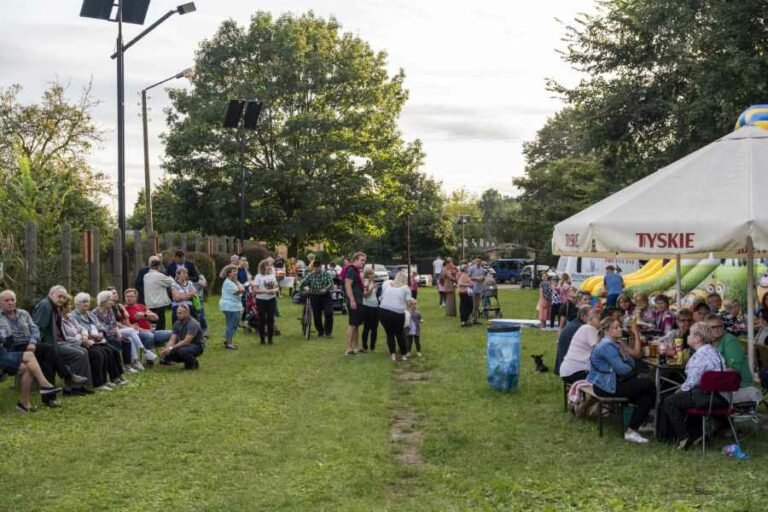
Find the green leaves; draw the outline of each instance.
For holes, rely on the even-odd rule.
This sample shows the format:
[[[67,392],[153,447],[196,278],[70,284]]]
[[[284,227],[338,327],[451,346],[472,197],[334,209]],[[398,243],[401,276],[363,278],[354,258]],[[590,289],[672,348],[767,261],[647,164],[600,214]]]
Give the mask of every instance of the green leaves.
[[[222,234],[238,234],[238,198],[242,164],[247,172],[246,197],[247,236],[298,245],[314,241],[351,242],[360,236],[380,233],[388,226],[380,214],[384,209],[383,199],[403,196],[402,176],[416,171],[423,157],[419,144],[405,145],[396,124],[407,95],[402,86],[403,72],[390,77],[386,69],[386,54],[374,52],[364,40],[342,31],[336,19],[325,20],[310,13],[299,16],[285,15],[275,19],[267,13],[258,12],[246,28],[227,20],[212,38],[199,44],[193,90],[172,92],[173,106],[167,115],[171,128],[166,138],[166,169],[173,182],[170,192],[180,200],[183,189],[186,193],[180,207],[197,212],[194,216],[175,215],[182,223],[181,229],[195,229]],[[265,102],[257,131],[245,133],[220,127],[228,98],[254,98]]]

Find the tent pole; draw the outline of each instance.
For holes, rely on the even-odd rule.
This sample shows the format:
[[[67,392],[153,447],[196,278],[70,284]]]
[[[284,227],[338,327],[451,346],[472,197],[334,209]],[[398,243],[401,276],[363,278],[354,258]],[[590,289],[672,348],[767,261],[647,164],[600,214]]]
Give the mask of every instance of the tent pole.
[[[681,255],[677,253],[676,258],[676,304],[678,314],[681,310],[682,297],[681,288]]]
[[[755,300],[754,296],[755,292],[754,259],[754,250],[752,237],[747,237],[747,319],[748,341],[748,359],[750,371],[754,374],[754,320]]]

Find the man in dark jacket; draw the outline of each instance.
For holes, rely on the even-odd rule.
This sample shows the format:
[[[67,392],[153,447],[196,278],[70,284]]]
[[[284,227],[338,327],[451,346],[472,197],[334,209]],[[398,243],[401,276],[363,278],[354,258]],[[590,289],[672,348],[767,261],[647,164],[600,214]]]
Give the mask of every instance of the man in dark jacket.
[[[64,339],[61,327],[61,307],[66,303],[68,295],[66,289],[59,284],[51,288],[47,297],[40,301],[35,307],[32,314],[33,320],[39,331],[39,341],[35,342],[34,336],[27,342],[34,347],[26,349],[34,351],[46,378],[53,384],[55,380],[55,373],[59,374],[68,384],[82,384],[88,381],[87,377],[74,374],[69,367],[63,361],[58,352],[58,343]],[[57,407],[61,405],[56,399],[55,395],[43,397],[43,402],[50,407]]]
[[[176,272],[178,268],[187,268],[189,280],[195,283],[199,281],[199,275],[193,262],[185,260],[185,255],[183,251],[179,250],[175,252],[174,261],[170,263],[166,269],[166,274],[174,279],[176,278]]]
[[[567,353],[571,342],[576,332],[581,326],[585,325],[588,320],[591,310],[590,306],[583,306],[578,309],[578,314],[576,319],[566,324],[559,336],[557,352],[554,369],[554,373],[558,376],[562,361]]]

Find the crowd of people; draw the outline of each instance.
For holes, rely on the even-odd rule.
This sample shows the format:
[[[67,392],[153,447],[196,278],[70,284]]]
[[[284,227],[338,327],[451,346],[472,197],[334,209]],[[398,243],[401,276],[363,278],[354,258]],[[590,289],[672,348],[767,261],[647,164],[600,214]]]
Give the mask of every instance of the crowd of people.
[[[571,290],[567,291],[568,311],[558,341],[555,371],[567,385],[579,386],[582,382],[591,384],[597,396],[626,398],[634,406],[628,427],[624,434],[626,440],[638,443],[649,442],[640,432],[654,430],[648,416],[655,405],[670,425],[679,448],[686,449],[702,434],[686,427],[684,411],[710,399],[708,395],[698,390],[703,372],[732,370],[741,376],[741,388],[733,394],[731,402],[756,405],[762,398],[762,392],[755,387],[744,346],[737,337],[743,331],[743,319],[734,306],[737,302],[730,300],[724,309],[721,295],[712,292],[707,298],[677,312],[670,310],[670,298],[664,294],[654,295],[652,308],[647,293],[637,293],[632,297],[622,294],[616,295],[611,305],[598,303],[593,306],[590,295]],[[681,351],[681,361],[687,361],[679,389],[664,400],[663,404],[656,404],[657,392],[649,374],[651,369],[642,359],[653,353],[663,358],[677,356]],[[715,406],[727,405],[723,396],[715,395]]]
[[[330,293],[339,286],[343,292],[348,318],[348,325],[345,335],[345,356],[354,356],[375,351],[379,324],[384,328],[390,359],[395,362],[399,353],[401,360],[408,360],[415,346],[417,357],[421,356],[420,324],[423,320],[418,308],[416,296],[418,287],[408,282],[407,271],[401,269],[392,280],[377,280],[372,265],[366,266],[367,257],[363,252],[357,252],[338,270],[335,264],[329,264],[324,268],[319,261],[310,261],[308,275],[297,284],[297,290],[310,296],[314,326],[320,336],[332,337],[333,323],[333,300]]]
[[[479,314],[481,309],[489,306],[490,296],[496,292],[496,283],[493,271],[481,257],[470,260],[462,260],[458,266],[451,257],[443,258],[440,254],[433,263],[433,276],[437,284],[440,306],[445,309],[446,317],[457,317],[456,294],[458,292],[460,327],[469,327],[479,322]]]

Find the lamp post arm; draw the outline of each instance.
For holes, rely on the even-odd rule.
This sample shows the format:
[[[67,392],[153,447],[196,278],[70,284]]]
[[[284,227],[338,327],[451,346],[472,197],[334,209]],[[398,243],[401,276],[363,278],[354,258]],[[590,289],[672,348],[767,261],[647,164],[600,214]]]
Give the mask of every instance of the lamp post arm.
[[[129,48],[137,42],[159,25],[171,16],[177,12],[176,10],[170,10],[160,18],[152,24],[130,41],[123,46],[123,52]],[[117,51],[109,57],[114,60],[117,56]]]
[[[151,85],[143,89],[142,92],[143,93],[153,88],[163,84],[169,81],[177,78],[177,74],[168,78]]]

